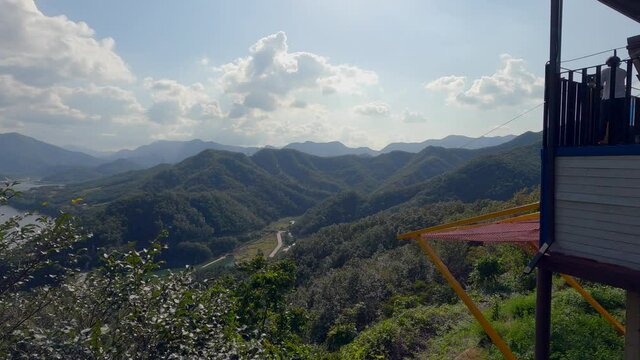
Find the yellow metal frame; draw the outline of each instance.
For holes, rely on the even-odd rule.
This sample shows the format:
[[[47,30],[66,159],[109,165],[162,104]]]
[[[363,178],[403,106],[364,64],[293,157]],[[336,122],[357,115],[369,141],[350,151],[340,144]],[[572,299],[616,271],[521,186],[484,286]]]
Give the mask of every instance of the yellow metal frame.
[[[422,229],[398,235],[397,240],[416,239],[423,252],[429,257],[436,267],[483,328],[492,341],[499,348],[506,360],[516,359],[510,348],[488,321],[461,285],[450,272],[423,235],[435,232],[454,228],[461,229],[468,229],[481,226],[480,222],[530,211],[539,210],[539,202],[482,215],[449,223]],[[621,335],[625,335],[625,327],[608,312],[571,276],[564,274],[560,274],[566,283],[572,287],[597,311],[610,323],[617,333]],[[537,212],[503,219],[495,223],[508,223],[538,219],[540,214]],[[537,251],[535,244],[529,244],[532,251]]]
[[[426,239],[422,238],[417,239],[419,245],[423,251],[432,261],[436,267],[444,277],[472,314],[481,325],[487,334],[502,353],[506,360],[515,360],[516,358],[509,347],[497,332],[486,319],[480,310],[455,278],[450,272],[446,266],[439,257],[435,251],[428,243]]]
[[[564,274],[560,274],[564,281],[576,290],[579,294],[583,296],[586,301],[608,321],[619,335],[624,336],[625,334],[625,327],[617,320],[605,309],[575,280],[572,276]]]
[[[412,239],[428,233],[447,229],[464,225],[472,224],[501,217],[508,216],[524,212],[538,210],[539,208],[539,202],[518,207],[482,215],[457,221],[451,223],[434,226],[398,235],[397,240]]]

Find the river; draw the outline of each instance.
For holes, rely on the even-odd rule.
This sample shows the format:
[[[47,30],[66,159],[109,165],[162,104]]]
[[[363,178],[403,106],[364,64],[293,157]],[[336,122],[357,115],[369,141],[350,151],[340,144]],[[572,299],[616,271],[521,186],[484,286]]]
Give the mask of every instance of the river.
[[[2,223],[9,219],[10,217],[24,214],[24,212],[16,209],[10,206],[2,205],[0,208],[0,223]],[[28,181],[23,181],[14,187],[15,190],[20,191],[25,191],[35,187],[49,185],[51,184],[39,184]],[[31,216],[26,217],[20,222],[22,226],[26,224],[34,223],[37,218],[36,214]]]

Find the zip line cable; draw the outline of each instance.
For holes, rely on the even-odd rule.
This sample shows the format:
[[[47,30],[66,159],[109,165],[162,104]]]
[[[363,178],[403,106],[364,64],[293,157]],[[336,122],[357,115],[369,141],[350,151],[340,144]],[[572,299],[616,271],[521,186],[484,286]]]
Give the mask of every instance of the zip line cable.
[[[545,103],[541,103],[537,105],[510,119],[504,123],[496,127],[485,133],[478,138],[473,139],[459,148],[465,148],[474,142],[487,135],[497,130],[518,119],[536,109],[542,106]],[[613,48],[598,52],[578,57],[566,60],[561,61],[561,63],[566,63],[575,61],[607,53],[613,51],[621,50],[626,48],[626,45],[621,47]],[[568,70],[570,69],[563,68],[562,69]]]
[[[620,50],[626,48],[626,46],[621,46],[623,47],[614,48],[606,50],[591,54],[582,56],[575,58],[570,59],[561,61],[561,63],[564,63],[571,62],[587,58],[594,56],[603,54],[607,53],[611,51],[615,51]]]
[[[541,103],[521,113],[510,119],[504,123],[493,128],[487,132],[481,135],[480,137],[473,139],[462,146],[459,148],[464,148],[483,137],[499,129],[520,118],[527,114],[544,105],[544,103]]]

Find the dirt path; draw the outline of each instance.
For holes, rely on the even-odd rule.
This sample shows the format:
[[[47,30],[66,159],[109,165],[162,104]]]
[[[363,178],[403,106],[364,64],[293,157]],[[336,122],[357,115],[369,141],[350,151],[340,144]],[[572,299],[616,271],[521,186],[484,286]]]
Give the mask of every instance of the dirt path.
[[[275,249],[269,254],[269,258],[273,258],[278,252],[281,248],[283,244],[282,238],[282,234],[286,232],[284,231],[278,231],[276,234],[278,244],[277,245]]]

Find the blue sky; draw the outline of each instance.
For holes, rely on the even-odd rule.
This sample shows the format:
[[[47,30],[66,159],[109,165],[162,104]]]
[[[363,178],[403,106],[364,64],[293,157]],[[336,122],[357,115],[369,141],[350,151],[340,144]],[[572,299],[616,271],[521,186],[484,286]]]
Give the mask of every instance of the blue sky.
[[[240,1],[135,1],[15,0],[0,0],[0,24],[4,15],[13,23],[0,38],[0,47],[10,53],[0,65],[0,105],[0,131],[18,131],[57,144],[70,144],[98,149],[132,147],[160,139],[202,139],[242,145],[282,145],[294,141],[341,141],[352,146],[381,147],[393,141],[417,141],[454,134],[478,136],[541,102],[543,66],[548,56],[548,1],[533,0],[455,1]],[[563,59],[626,45],[626,37],[640,33],[639,25],[593,0],[565,0]],[[540,129],[541,112],[537,110],[492,133],[498,135]],[[604,62],[605,55],[570,64],[576,67]]]

